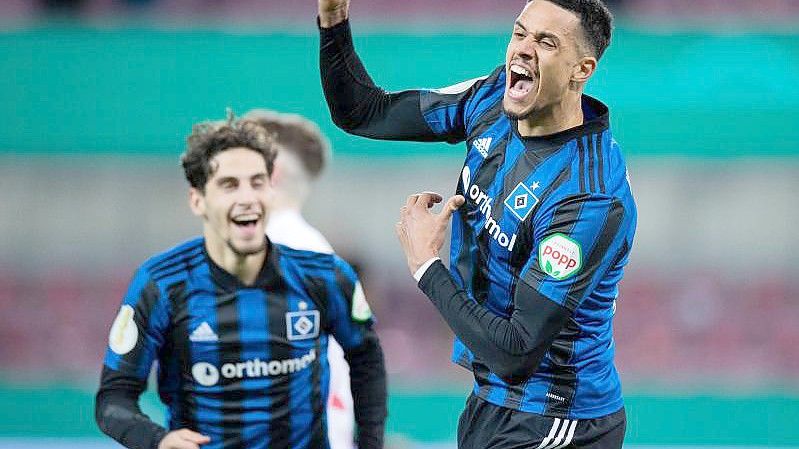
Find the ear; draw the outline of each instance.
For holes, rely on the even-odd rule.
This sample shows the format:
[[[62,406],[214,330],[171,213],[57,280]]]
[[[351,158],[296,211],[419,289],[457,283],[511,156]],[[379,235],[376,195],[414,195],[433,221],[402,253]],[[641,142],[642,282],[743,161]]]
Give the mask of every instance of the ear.
[[[285,175],[282,163],[278,163],[278,160],[276,159],[273,165],[272,171],[269,177],[270,186],[274,187],[280,185]]]
[[[595,57],[589,56],[583,56],[573,68],[571,80],[573,83],[585,84],[595,71],[597,66],[597,61]]]
[[[189,205],[191,210],[194,215],[199,216],[204,216],[205,212],[205,201],[203,193],[197,189],[193,187],[189,189]]]

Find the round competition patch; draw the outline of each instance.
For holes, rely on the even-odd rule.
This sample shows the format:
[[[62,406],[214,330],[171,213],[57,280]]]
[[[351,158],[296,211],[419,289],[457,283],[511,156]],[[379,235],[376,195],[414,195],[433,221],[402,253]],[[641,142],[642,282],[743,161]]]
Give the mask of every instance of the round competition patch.
[[[362,322],[369,320],[372,316],[372,312],[367,302],[360,280],[356,284],[352,299],[352,305],[351,316],[355,321]]]
[[[119,355],[124,355],[131,351],[136,345],[138,338],[138,329],[134,321],[134,309],[128,305],[123,305],[120,310],[112,325],[109,336],[109,346],[112,351]]]

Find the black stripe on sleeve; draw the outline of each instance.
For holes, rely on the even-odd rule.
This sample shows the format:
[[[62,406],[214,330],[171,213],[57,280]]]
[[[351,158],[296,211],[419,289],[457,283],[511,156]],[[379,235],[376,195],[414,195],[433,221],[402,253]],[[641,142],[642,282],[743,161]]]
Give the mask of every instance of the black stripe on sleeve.
[[[586,193],[566,197],[560,204],[553,214],[552,220],[547,230],[547,235],[561,233],[569,235],[576,224],[586,200],[591,196]],[[538,263],[534,263],[524,275],[524,280],[531,286],[539,286],[539,279],[544,279],[547,275],[542,272]]]
[[[150,270],[151,273],[157,274],[162,271],[170,269],[177,265],[183,263],[186,259],[190,259],[196,256],[197,254],[202,253],[203,246],[201,242],[174,253],[170,255],[167,259],[160,261],[152,266]],[[189,254],[196,251],[200,249],[200,252],[196,254]]]
[[[354,294],[355,288],[355,283],[348,277],[337,267],[335,269],[335,274],[336,282],[344,297],[346,301],[347,309],[346,311],[347,315],[350,315],[352,308],[352,302]],[[326,292],[324,296],[325,300],[325,303],[327,303],[327,296]]]
[[[579,166],[578,165],[579,188],[580,193],[586,193],[585,184],[585,150],[582,139],[578,137],[577,141]]]
[[[141,293],[139,298],[134,307],[134,321],[139,329],[137,342],[133,349],[122,357],[119,367],[121,372],[130,375],[134,375],[138,376],[140,370],[145,369],[144,378],[146,379],[151,367],[153,360],[147,360],[145,348],[148,340],[145,331],[149,329],[151,316],[160,298],[160,292],[158,286],[151,281],[146,284]],[[149,366],[143,368],[141,364],[148,364]],[[129,370],[135,370],[133,373]]]
[[[604,165],[603,142],[603,138],[602,134],[596,134],[592,137],[595,139],[595,145],[597,154],[598,168],[598,181],[599,185],[600,193],[605,194],[606,192],[606,188],[604,178]]]
[[[623,203],[618,199],[614,199],[611,204],[603,227],[597,238],[597,240],[589,255],[585,264],[578,274],[567,295],[566,305],[570,310],[574,310],[582,299],[593,278],[595,277],[596,271],[606,257],[608,249],[615,238],[621,226],[625,213]]]
[[[190,334],[190,316],[188,308],[189,296],[186,291],[186,281],[181,281],[167,287],[167,292],[173,314],[173,320],[174,324],[160,360],[170,362],[162,374],[173,378],[168,379],[164,378],[160,382],[174,383],[177,389],[176,404],[169,408],[173,414],[171,418],[175,428],[183,427],[198,430],[196,417],[197,407],[193,381],[186,382],[186,378],[182,373],[191,373],[192,367],[192,358],[189,338]]]
[[[588,141],[587,155],[588,153],[588,173],[587,173],[589,181],[589,191],[594,192],[596,187],[595,184],[596,184],[595,179],[596,175],[594,171],[594,162],[595,158],[594,153],[594,141],[591,135],[584,138]]]

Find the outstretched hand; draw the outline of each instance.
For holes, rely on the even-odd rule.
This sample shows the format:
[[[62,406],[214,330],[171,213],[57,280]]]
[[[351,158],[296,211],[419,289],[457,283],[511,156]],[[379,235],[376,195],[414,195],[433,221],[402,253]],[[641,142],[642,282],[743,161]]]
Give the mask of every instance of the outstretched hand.
[[[160,442],[157,449],[199,449],[202,445],[210,443],[210,439],[209,437],[188,429],[184,428],[169,432]]]
[[[429,210],[436,204],[442,202],[442,196],[432,192],[424,192],[409,196],[405,204],[400,211],[400,221],[396,224],[395,229],[406,257],[410,271],[413,275],[423,264],[432,258],[438,257],[445,238],[445,233],[451,217],[454,212],[464,204],[465,198],[460,195],[455,195],[449,198],[440,213],[434,214]]]
[[[320,21],[320,25],[324,28],[330,28],[342,22],[347,19],[350,0],[318,0],[318,12]]]

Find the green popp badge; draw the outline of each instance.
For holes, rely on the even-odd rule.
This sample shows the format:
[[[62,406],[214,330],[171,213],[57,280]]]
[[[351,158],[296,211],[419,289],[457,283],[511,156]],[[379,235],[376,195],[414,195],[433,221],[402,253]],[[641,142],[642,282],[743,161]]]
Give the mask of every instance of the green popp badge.
[[[563,234],[557,233],[545,239],[540,243],[538,253],[539,266],[543,272],[558,280],[562,280],[570,277],[577,273],[582,267],[582,253],[580,245],[578,242]]]

